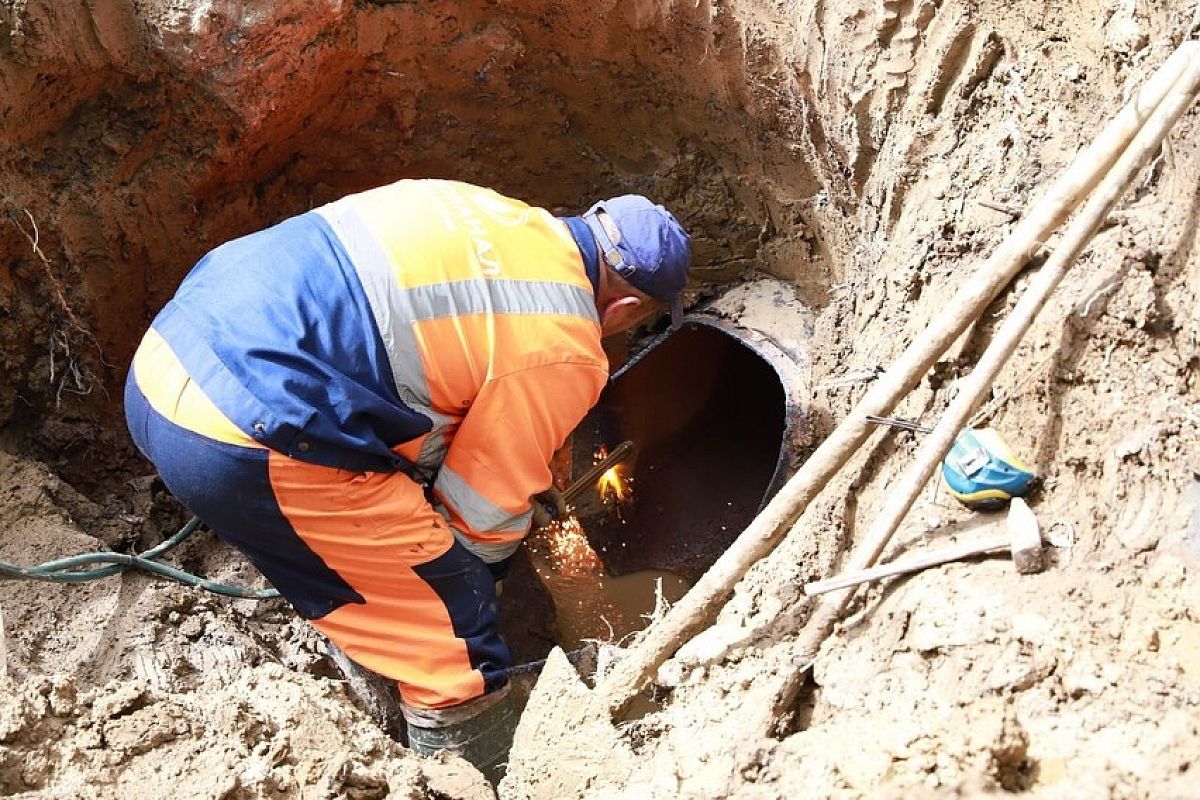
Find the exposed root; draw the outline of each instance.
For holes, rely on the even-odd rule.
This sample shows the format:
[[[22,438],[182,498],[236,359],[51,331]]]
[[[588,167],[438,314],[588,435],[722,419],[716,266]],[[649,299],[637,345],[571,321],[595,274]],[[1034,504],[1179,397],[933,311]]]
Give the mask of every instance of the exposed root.
[[[79,361],[71,351],[69,332],[60,326],[51,333],[49,347],[49,382],[54,387],[56,408],[60,406],[63,392],[85,396],[90,394],[93,388],[98,384],[90,370]]]
[[[664,617],[672,604],[666,598],[662,589],[662,578],[660,577],[655,580],[655,607],[649,615],[643,615],[647,620],[647,624],[651,624]]]
[[[9,218],[30,243],[32,251],[42,264],[53,297],[66,323],[55,327],[50,336],[49,347],[49,382],[54,390],[56,407],[60,406],[63,393],[87,395],[97,386],[103,391],[103,387],[92,371],[72,352],[71,343],[72,334],[77,334],[95,347],[100,362],[106,366],[111,366],[104,357],[103,351],[96,337],[84,324],[68,302],[63,284],[55,272],[49,259],[40,247],[40,232],[34,217],[28,209],[21,208],[29,223],[28,231],[17,214],[9,210]]]

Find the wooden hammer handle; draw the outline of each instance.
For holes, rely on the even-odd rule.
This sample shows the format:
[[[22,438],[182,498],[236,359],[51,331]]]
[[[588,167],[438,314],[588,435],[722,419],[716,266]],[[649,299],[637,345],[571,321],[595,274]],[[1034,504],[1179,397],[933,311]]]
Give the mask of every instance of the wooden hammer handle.
[[[966,542],[935,549],[915,556],[805,584],[804,590],[806,595],[813,596],[895,575],[919,571],[927,568],[984,554],[1009,549],[1012,545],[1007,533],[996,535],[980,541]]]

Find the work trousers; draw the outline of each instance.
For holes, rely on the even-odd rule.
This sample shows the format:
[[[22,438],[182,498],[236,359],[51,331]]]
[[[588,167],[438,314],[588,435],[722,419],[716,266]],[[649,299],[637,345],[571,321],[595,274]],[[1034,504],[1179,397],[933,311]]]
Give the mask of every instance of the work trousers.
[[[360,665],[397,681],[404,704],[417,709],[447,709],[503,687],[512,658],[499,633],[494,579],[485,564],[456,541],[444,519],[429,505],[422,487],[403,473],[355,472],[306,463],[265,448],[234,426],[190,379],[165,341],[151,331],[140,346],[125,386],[125,409],[129,430],[140,451],[153,462],[169,491],[220,537],[244,553],[299,613]]]

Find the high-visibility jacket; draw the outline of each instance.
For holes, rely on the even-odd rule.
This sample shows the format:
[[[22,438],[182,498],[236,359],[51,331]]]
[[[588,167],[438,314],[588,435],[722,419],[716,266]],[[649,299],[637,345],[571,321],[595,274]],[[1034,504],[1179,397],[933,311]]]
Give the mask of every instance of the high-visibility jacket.
[[[404,471],[418,479],[432,479],[434,497],[462,543],[488,563],[510,556],[530,526],[530,496],[550,486],[549,458],[597,400],[608,374],[593,289],[584,261],[597,258],[585,227],[488,190],[453,181],[403,181],[348,197],[221,246],[200,261],[153,323],[193,380],[234,425],[261,444],[298,460],[353,471]]]

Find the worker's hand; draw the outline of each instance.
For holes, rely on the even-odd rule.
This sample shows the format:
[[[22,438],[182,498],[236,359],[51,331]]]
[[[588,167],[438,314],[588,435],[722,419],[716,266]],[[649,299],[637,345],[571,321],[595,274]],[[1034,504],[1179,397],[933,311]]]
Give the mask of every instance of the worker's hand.
[[[553,520],[563,518],[566,514],[566,503],[560,490],[551,484],[551,487],[531,498],[532,508],[532,520],[534,528],[541,528]]]

